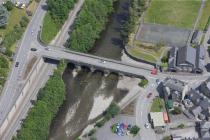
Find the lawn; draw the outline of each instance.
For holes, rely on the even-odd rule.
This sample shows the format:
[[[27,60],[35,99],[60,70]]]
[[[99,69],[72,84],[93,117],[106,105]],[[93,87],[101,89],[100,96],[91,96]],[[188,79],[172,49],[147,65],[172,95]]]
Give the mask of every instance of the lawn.
[[[152,104],[151,111],[152,112],[161,112],[164,108],[164,103],[163,99],[162,99],[158,97],[154,99]]]
[[[0,36],[4,37],[5,35],[12,31],[15,25],[18,24],[23,16],[27,16],[25,10],[14,7],[12,11],[10,13],[8,24],[6,28],[6,29],[1,28],[0,31]]]
[[[200,0],[152,0],[150,7],[149,7],[145,17],[145,22],[150,23],[154,23],[170,25],[177,27],[186,28],[192,28],[197,17],[201,2]]]
[[[52,41],[59,31],[60,29],[61,28],[57,26],[51,17],[49,13],[49,11],[45,16],[43,24],[42,32],[41,37],[42,41],[44,41],[46,43],[50,43],[50,41]]]
[[[205,30],[204,29],[208,21],[208,19],[210,16],[210,0],[207,0],[205,4],[205,7],[204,7],[202,15],[200,21],[199,27],[201,30]]]
[[[156,49],[154,48],[158,46],[157,45],[149,44],[145,44],[138,41],[134,41],[133,46],[136,46],[134,47],[127,47],[127,49],[131,55],[137,58],[142,59],[149,62],[156,63],[161,57],[164,52],[165,52],[166,48],[167,47],[161,46],[159,46],[158,49]]]

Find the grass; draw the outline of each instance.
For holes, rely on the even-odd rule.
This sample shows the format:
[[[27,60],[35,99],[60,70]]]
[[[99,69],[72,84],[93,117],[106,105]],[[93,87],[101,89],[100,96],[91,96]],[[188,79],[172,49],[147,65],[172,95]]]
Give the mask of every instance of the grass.
[[[14,7],[12,11],[10,13],[8,24],[6,28],[5,29],[1,28],[0,31],[0,36],[4,37],[5,35],[12,31],[15,25],[18,24],[23,16],[27,16],[25,10],[23,9],[21,9]]]
[[[162,99],[158,97],[154,99],[152,104],[151,111],[152,112],[161,112],[162,111],[164,107],[164,103],[163,99]]]
[[[131,55],[137,58],[143,59],[143,60],[151,62],[156,63],[156,61],[155,57],[154,57],[151,55],[143,52],[138,48],[136,47],[131,50],[130,51]]]
[[[165,51],[165,47],[163,46],[158,49],[155,50],[156,45],[150,44],[142,44],[142,43],[138,41],[134,41],[134,46],[136,47],[132,47],[128,48],[129,51],[131,55],[137,58],[142,59],[149,62],[156,63],[161,57],[163,52],[164,53]]]
[[[210,0],[206,0],[205,7],[204,7],[202,15],[200,21],[199,25],[199,29],[204,30],[205,27],[208,21],[208,19],[210,16]]]
[[[152,0],[150,7],[149,7],[145,17],[145,22],[151,23],[155,23],[162,24],[171,25],[176,27],[187,28],[192,28],[197,17],[201,2],[200,0]]]
[[[42,41],[44,41],[46,43],[50,43],[54,38],[56,36],[60,29],[54,22],[49,13],[49,12],[45,15],[44,19],[42,31],[41,37]]]
[[[30,3],[30,4],[27,9],[28,10],[32,12],[34,14],[39,4],[40,3],[38,3],[34,0]]]

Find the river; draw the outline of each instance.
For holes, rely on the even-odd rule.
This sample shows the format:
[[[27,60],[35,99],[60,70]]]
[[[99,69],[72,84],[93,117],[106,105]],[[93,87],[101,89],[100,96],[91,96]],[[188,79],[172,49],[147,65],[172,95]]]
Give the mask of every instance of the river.
[[[110,104],[112,100],[118,102],[125,96],[128,91],[117,88],[119,77],[114,74],[110,74],[106,77],[102,72],[98,71],[93,73],[87,68],[83,67],[81,70],[77,70],[73,64],[68,64],[68,65],[63,75],[63,79],[66,85],[67,98],[63,105],[60,109],[57,115],[52,124],[49,137],[50,140],[74,140],[81,132],[81,130],[85,128],[89,122],[103,112],[108,105]],[[123,19],[125,21],[128,10],[128,0],[120,0],[115,3],[114,9],[115,9],[113,13],[110,17],[105,30],[101,34],[100,39],[96,41],[95,46],[89,53],[96,55],[114,59],[120,60],[122,53],[123,45],[123,41],[120,35],[120,28]]]

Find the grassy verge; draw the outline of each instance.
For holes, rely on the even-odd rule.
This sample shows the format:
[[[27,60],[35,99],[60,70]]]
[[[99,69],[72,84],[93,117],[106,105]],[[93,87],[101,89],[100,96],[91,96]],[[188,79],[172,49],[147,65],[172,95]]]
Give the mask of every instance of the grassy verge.
[[[210,17],[210,0],[207,0],[205,4],[205,7],[204,7],[202,15],[200,20],[199,27],[201,30],[204,30],[207,24],[209,21],[209,26],[210,24],[210,20],[208,21],[208,20]]]
[[[163,99],[162,99],[158,97],[154,99],[152,104],[151,111],[152,112],[161,112],[164,108],[164,103]]]
[[[44,41],[46,43],[50,43],[57,34],[59,32],[60,28],[54,21],[50,15],[48,11],[46,15],[45,14],[43,25],[41,37],[43,42]]]
[[[176,26],[176,27],[187,28],[192,28],[197,17],[201,2],[200,0],[186,0],[182,1],[178,0],[152,0],[150,7],[149,7],[145,17],[145,22],[162,24]]]
[[[26,119],[23,123],[21,130],[18,132],[17,137],[13,138],[13,140],[41,140],[48,139],[48,136],[51,122],[57,113],[60,107],[65,99],[66,96],[65,85],[62,79],[62,75],[66,65],[63,61],[55,71],[53,76],[49,79],[45,86],[39,93],[38,99],[36,104],[35,105],[30,111]]]

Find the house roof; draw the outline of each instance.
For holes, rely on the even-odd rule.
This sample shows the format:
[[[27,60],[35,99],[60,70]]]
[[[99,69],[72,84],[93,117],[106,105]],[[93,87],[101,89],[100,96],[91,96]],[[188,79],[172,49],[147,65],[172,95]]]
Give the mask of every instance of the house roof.
[[[163,84],[165,87],[169,87],[170,90],[179,91],[177,92],[182,92],[185,86],[185,83],[182,81],[172,78],[166,78],[163,83]]]
[[[177,64],[180,65],[185,64],[189,64],[195,66],[196,54],[196,49],[192,48],[194,47],[188,46],[183,47],[179,48],[177,56]]]
[[[165,126],[164,118],[163,113],[164,112],[150,112],[150,116],[152,120],[154,128],[155,127],[160,127]]]

